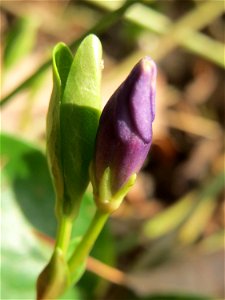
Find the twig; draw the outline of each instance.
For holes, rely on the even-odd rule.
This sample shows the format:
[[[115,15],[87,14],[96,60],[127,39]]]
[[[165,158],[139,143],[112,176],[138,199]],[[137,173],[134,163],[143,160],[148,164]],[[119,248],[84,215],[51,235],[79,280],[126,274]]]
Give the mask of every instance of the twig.
[[[216,122],[202,117],[198,115],[189,114],[184,112],[174,112],[170,111],[168,114],[168,125],[171,127],[188,132],[192,134],[198,135],[204,137],[212,139],[216,139],[221,137],[221,132],[220,128]]]
[[[115,284],[122,285],[126,285],[126,274],[121,271],[117,269],[107,265],[94,258],[89,256],[87,262],[87,270],[88,270],[109,281]]]

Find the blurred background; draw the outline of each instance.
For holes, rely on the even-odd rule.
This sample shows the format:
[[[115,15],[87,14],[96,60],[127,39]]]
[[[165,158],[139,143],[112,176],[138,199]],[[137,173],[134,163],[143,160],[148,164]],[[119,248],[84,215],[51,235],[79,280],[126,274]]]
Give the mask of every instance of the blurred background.
[[[154,137],[150,153],[136,183],[117,212],[113,214],[97,242],[88,261],[86,272],[77,286],[69,291],[62,299],[91,300],[117,300],[224,299],[224,224],[224,34],[224,4],[222,0],[203,1],[199,0],[143,1],[60,0],[50,1],[2,1],[0,5],[1,29],[1,179],[2,209],[1,242],[2,277],[1,299],[35,299],[35,280],[51,254],[56,227],[54,212],[54,195],[45,157],[45,120],[52,88],[51,65],[51,53],[54,45],[60,41],[67,43],[74,53],[82,35],[92,32],[98,35],[103,45],[104,57],[104,67],[102,81],[102,107],[141,57],[149,55],[157,62],[158,68],[156,110],[156,118],[153,129]],[[91,188],[87,189],[79,217],[74,226],[73,237],[77,237],[85,231],[94,210]]]

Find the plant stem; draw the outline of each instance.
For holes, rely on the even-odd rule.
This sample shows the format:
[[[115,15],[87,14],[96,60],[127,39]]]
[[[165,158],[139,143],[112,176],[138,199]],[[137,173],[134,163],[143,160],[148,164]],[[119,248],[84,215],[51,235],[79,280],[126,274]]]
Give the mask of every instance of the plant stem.
[[[68,216],[62,215],[59,222],[57,234],[55,248],[57,247],[61,249],[64,254],[66,255],[70,239],[72,227],[72,221]]]
[[[109,213],[105,213],[98,210],[97,210],[93,219],[86,233],[83,237],[81,241],[78,245],[70,259],[68,263],[69,267],[71,273],[74,273],[78,267],[82,264],[88,255],[92,248],[96,240],[102,229],[110,214]]]

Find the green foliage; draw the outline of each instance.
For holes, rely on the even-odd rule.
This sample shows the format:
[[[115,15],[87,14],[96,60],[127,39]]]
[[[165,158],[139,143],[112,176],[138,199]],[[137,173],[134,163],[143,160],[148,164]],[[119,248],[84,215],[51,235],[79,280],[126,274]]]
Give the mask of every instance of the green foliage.
[[[3,174],[7,179],[8,184],[10,184],[14,197],[28,221],[36,228],[40,231],[52,237],[54,237],[56,233],[56,220],[54,214],[54,193],[45,156],[39,149],[31,144],[9,135],[1,133],[1,154],[4,164]]]
[[[44,249],[34,236],[29,225],[28,225],[21,212],[15,200],[13,191],[5,178],[2,179],[2,220],[3,222],[1,227],[2,233],[2,241],[1,258],[2,262],[1,271],[1,299],[34,299],[35,295],[35,283],[37,276],[41,269],[48,253],[47,249]]]
[[[179,232],[180,239],[184,242],[189,243],[193,242],[199,237],[216,206],[216,196],[221,192],[224,187],[224,172],[221,172],[216,176],[209,181],[207,185],[205,185],[197,191],[190,193],[178,201],[166,210],[150,219],[145,223],[143,228],[143,232],[147,237],[151,239],[155,239],[167,234],[174,230]]]
[[[4,166],[2,173],[2,234],[2,282],[1,299],[33,299],[35,294],[35,283],[38,275],[48,259],[52,250],[52,245],[51,247],[37,239],[32,228],[41,232],[45,235],[54,237],[56,230],[56,221],[54,215],[54,193],[49,172],[44,154],[35,146],[29,143],[9,135],[1,133],[1,156]],[[90,223],[95,211],[95,205],[91,193],[87,192],[84,196],[81,205],[78,217],[73,225],[72,238],[69,255],[73,252],[81,237],[86,231]],[[112,234],[108,226],[106,226],[97,241],[91,254],[105,263],[113,264],[115,257]],[[84,277],[79,286],[87,295],[93,295],[93,291],[102,285],[103,280],[97,277],[93,274],[87,273]],[[64,294],[60,299],[83,299],[78,290],[72,289]],[[26,264],[23,260],[23,268],[21,268],[21,260],[18,260],[18,253],[21,253],[21,259],[26,256]],[[81,273],[85,270],[83,265]],[[86,288],[90,285],[90,289]]]
[[[1,299],[26,299],[30,300],[35,298],[35,285],[37,277],[50,255],[51,248],[45,243],[41,242],[34,233],[33,229],[27,220],[28,214],[25,216],[23,213],[23,208],[18,201],[18,196],[14,190],[12,178],[15,174],[12,165],[14,161],[17,167],[20,166],[20,176],[26,173],[27,169],[23,167],[23,163],[24,153],[29,153],[30,149],[36,149],[31,146],[10,137],[4,136],[4,140],[11,146],[8,150],[12,154],[18,150],[17,157],[12,157],[7,165],[6,155],[2,156],[6,163],[2,173],[1,184],[1,190],[2,194],[1,201],[2,213],[1,222],[2,220],[1,229],[2,236],[1,243]],[[62,299],[80,299],[78,290],[72,289],[67,292]],[[41,222],[47,227],[48,223],[48,219],[43,219],[43,214],[47,209],[41,205],[35,210],[38,216],[42,212]],[[34,198],[30,198],[31,209],[28,212],[32,214],[35,204]],[[51,208],[47,211],[52,214]],[[3,141],[3,135],[0,140]],[[43,199],[39,198],[40,202]],[[25,184],[24,189],[27,188]]]
[[[72,55],[70,51],[66,45],[60,43],[54,48],[53,53],[53,88],[52,95],[50,101],[47,118],[46,139],[47,155],[49,167],[51,172],[54,184],[57,200],[57,206],[58,214],[60,214],[61,204],[63,200],[64,192],[64,185],[62,164],[61,160],[60,129],[60,108],[61,96],[63,93],[67,77],[72,61]]]
[[[57,194],[57,211],[59,215],[62,208],[64,213],[73,216],[77,214],[81,199],[89,181],[88,170],[93,154],[95,137],[97,129],[100,112],[100,90],[102,54],[101,44],[97,37],[93,35],[88,35],[81,44],[73,58],[67,46],[61,43],[56,46],[53,53],[53,70],[54,86],[48,114],[47,129],[47,146],[49,162],[53,177]]]
[[[26,17],[22,17],[17,20],[7,36],[5,48],[4,53],[4,66],[7,70],[17,63],[18,61],[24,57],[31,51],[33,47],[35,42],[38,24],[36,19],[27,16]]]

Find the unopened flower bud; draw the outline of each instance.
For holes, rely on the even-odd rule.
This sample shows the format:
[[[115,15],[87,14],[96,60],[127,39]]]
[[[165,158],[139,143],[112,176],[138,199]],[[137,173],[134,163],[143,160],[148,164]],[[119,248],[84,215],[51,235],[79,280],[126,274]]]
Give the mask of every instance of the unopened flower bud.
[[[156,70],[156,66],[151,58],[145,57],[135,66],[127,78],[115,92],[111,97],[104,109],[101,116],[96,139],[96,143],[95,154],[92,166],[92,179],[94,176],[94,191],[97,198],[109,197],[115,195],[128,182],[132,175],[138,172],[142,166],[145,160],[150,148],[152,140],[152,124],[155,116]],[[109,190],[102,197],[100,188]],[[105,201],[110,199],[102,200],[100,201]]]

